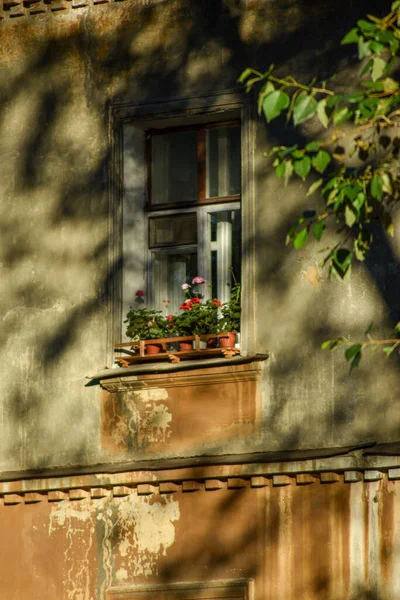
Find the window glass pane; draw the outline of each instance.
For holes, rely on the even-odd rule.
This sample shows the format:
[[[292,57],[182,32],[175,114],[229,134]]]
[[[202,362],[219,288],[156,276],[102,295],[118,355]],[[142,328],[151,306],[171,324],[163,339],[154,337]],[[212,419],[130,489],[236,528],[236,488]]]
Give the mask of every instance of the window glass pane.
[[[152,253],[152,261],[153,267],[152,272],[154,305],[155,309],[160,310],[164,308],[165,304],[162,300],[170,300],[168,307],[168,313],[179,313],[179,307],[184,298],[184,292],[181,286],[184,283],[191,283],[192,279],[197,275],[197,250],[193,248],[186,250],[158,251]]]
[[[151,191],[151,205],[185,202],[195,202],[197,198],[197,131],[188,131],[170,134],[152,135]]]
[[[186,213],[184,214],[178,214],[161,217],[153,217],[149,218],[149,247],[154,248],[172,245],[184,245],[197,243],[197,213]]]
[[[241,194],[241,153],[240,126],[223,127],[211,128],[207,130],[207,197],[221,197]]]
[[[232,270],[236,280],[240,282],[241,258],[241,236],[240,209],[215,212],[209,214],[210,231],[215,232],[211,242],[211,266],[212,296],[218,298],[221,302],[225,302],[229,300],[230,296],[231,287],[234,282],[232,275]]]

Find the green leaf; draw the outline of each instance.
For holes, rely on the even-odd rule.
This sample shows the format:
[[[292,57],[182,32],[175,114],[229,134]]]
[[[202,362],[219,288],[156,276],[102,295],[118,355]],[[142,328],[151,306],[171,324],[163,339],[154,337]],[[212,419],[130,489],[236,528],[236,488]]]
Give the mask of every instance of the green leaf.
[[[351,266],[352,256],[352,252],[345,248],[341,248],[332,252],[332,267],[335,273],[339,277],[342,281],[348,272]]]
[[[368,252],[373,239],[372,233],[361,229],[358,235],[354,242],[354,249],[356,257],[360,262],[364,261]]]
[[[293,243],[294,246],[297,250],[303,247],[306,243],[308,239],[308,232],[306,228],[302,230],[295,236]]]
[[[345,219],[346,225],[350,228],[352,227],[357,220],[357,217],[352,208],[348,205],[346,205],[345,210]]]
[[[274,90],[274,91],[267,95],[265,97],[263,101],[263,110],[267,121],[269,122],[279,116],[283,110],[289,106],[290,100],[289,96],[284,92],[278,90]]]
[[[343,100],[344,96],[335,94],[336,95],[330,96],[330,97],[326,99],[326,104],[328,108],[333,108]]]
[[[394,343],[392,346],[387,346],[383,347],[383,350],[387,356],[388,358],[391,355],[394,350],[395,350],[396,346]]]
[[[294,125],[296,126],[304,122],[314,116],[317,110],[318,104],[314,97],[307,94],[308,93],[302,92],[297,98],[294,105],[293,113],[293,117]]]
[[[357,24],[359,28],[363,33],[368,34],[369,34],[376,31],[378,29],[377,28],[376,24],[370,21],[367,21],[363,19],[357,20]]]
[[[400,321],[395,325],[394,330],[397,334],[398,333],[400,332]]]
[[[366,57],[371,56],[372,52],[370,48],[370,41],[365,42],[364,38],[360,37],[358,41],[358,55],[360,60]]]
[[[362,188],[358,185],[347,185],[344,189],[347,198],[352,202],[356,199],[358,194],[360,193]]]
[[[285,163],[283,162],[282,162],[276,167],[275,171],[276,175],[279,179],[284,175],[285,169]]]
[[[370,42],[370,47],[375,54],[380,54],[385,47],[385,45],[374,40]]]
[[[325,99],[322,100],[318,102],[317,111],[317,115],[320,121],[324,128],[327,128],[329,123],[329,119],[326,113],[327,100]]]
[[[375,35],[375,39],[380,42],[386,44],[391,44],[395,38],[394,37],[392,33],[388,31],[378,31]]]
[[[373,58],[373,66],[371,76],[373,81],[376,81],[381,78],[384,73],[384,72],[386,65],[386,61],[378,57]]]
[[[354,344],[347,349],[345,353],[345,357],[347,361],[351,360],[354,357],[361,352],[362,346],[360,343],[356,343],[358,344]]]
[[[311,160],[309,156],[305,156],[300,160],[296,160],[293,164],[295,173],[304,181],[308,175],[311,169]]]
[[[352,92],[354,93],[347,94],[344,98],[344,100],[350,103],[357,103],[363,100],[364,96],[364,93],[362,92]]]
[[[275,90],[275,88],[273,84],[269,81],[261,88],[259,95],[258,96],[258,114],[261,115],[262,111],[264,98],[273,91]]]
[[[288,181],[291,176],[293,172],[293,165],[292,161],[288,159],[289,160],[286,160],[284,164],[285,164],[284,179],[285,185],[287,185]]]
[[[372,70],[373,66],[373,61],[371,58],[365,65],[361,72],[361,76],[363,76],[370,72]],[[365,83],[364,84],[365,86]]]
[[[321,178],[320,178],[311,185],[308,190],[306,195],[307,197],[313,194],[322,184],[324,180]]]
[[[307,151],[308,152],[316,152],[318,151],[320,147],[322,142],[317,140],[315,140],[313,141],[308,143],[305,147],[305,148]]]
[[[246,68],[241,74],[238,79],[237,81],[240,83],[243,83],[252,73],[253,75],[253,69],[249,68]]]
[[[352,111],[350,111],[348,107],[344,107],[342,108],[341,108],[333,114],[333,121],[335,125],[339,125],[343,123],[353,114]]]
[[[366,197],[364,193],[360,192],[357,196],[353,202],[353,205],[358,212],[359,212],[365,201]]]
[[[358,28],[352,28],[345,36],[342,40],[341,43],[343,45],[353,43],[357,43],[359,38],[359,33]]]
[[[399,84],[393,79],[389,77],[388,77],[383,80],[383,91],[387,93],[391,93],[396,92],[399,88]]]
[[[292,152],[292,157],[295,159],[302,159],[305,153],[300,150],[296,149],[296,150]]]
[[[327,340],[322,343],[321,346],[322,349],[332,350],[336,348],[337,346],[345,341],[345,338],[342,336],[339,337],[331,340]]]
[[[317,171],[322,174],[331,161],[331,157],[329,153],[324,150],[319,150],[317,154],[312,160],[312,165],[316,171]]]
[[[362,353],[361,350],[357,353],[356,353],[353,359],[350,364],[350,371],[351,373],[352,369],[358,366],[360,362],[362,357]]]
[[[313,227],[313,234],[315,238],[316,238],[319,242],[326,227],[324,221],[318,221]]]
[[[290,154],[292,154],[294,150],[298,149],[298,145],[296,144],[289,147],[284,147],[278,154],[278,155],[280,158],[284,158]]]
[[[375,174],[371,181],[370,187],[370,191],[372,196],[379,201],[383,200],[382,199],[383,193],[382,187],[383,185],[383,179],[379,175]]]

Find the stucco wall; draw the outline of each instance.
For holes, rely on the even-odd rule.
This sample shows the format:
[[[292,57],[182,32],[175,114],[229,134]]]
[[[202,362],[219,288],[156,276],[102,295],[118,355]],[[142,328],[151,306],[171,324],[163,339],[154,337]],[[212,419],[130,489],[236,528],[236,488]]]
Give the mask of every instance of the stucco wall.
[[[67,480],[30,481],[1,488],[0,524],[3,539],[0,548],[0,578],[3,597],[12,600],[27,598],[34,600],[113,600],[143,598],[133,586],[156,584],[163,587],[180,582],[204,582],[254,579],[254,593],[248,600],[321,600],[393,600],[399,597],[399,470],[332,473],[266,476],[264,464],[253,468],[264,475],[253,475],[244,469],[231,468],[231,478],[226,468],[152,473],[148,472],[111,476],[71,478]],[[183,598],[211,598],[181,593]],[[151,597],[170,598],[159,591]],[[298,471],[312,465],[292,465]],[[228,594],[217,598],[239,598]],[[118,597],[110,592],[119,589]]]
[[[122,259],[111,247],[110,228],[115,225],[109,203],[110,136],[108,121],[110,104],[144,103],[170,97],[189,97],[236,87],[236,79],[245,65],[266,66],[272,61],[303,74],[316,71],[325,76],[337,65],[346,65],[343,53],[331,50],[354,20],[368,10],[365,2],[227,2],[142,1],[107,2],[58,0],[47,3],[7,3],[0,25],[0,95],[1,295],[2,330],[0,470],[4,472],[35,468],[113,462],[116,456],[103,445],[101,434],[101,389],[97,386],[85,387],[85,377],[111,362],[113,338],[112,273]],[[272,356],[264,368],[263,395],[253,397],[253,413],[258,415],[258,434],[249,438],[248,450],[342,445],[373,437],[379,441],[398,439],[399,420],[395,405],[399,383],[396,362],[378,364],[374,357],[349,379],[342,357],[320,353],[319,346],[325,338],[341,333],[359,335],[371,323],[398,312],[399,284],[398,247],[391,252],[383,239],[377,262],[356,275],[348,287],[323,280],[315,288],[309,281],[319,253],[312,247],[299,254],[284,248],[285,232],[303,198],[305,187],[297,184],[285,189],[276,182],[263,155],[266,147],[288,134],[255,121],[255,183],[254,240],[248,240],[246,261],[255,262],[254,289],[246,291],[254,300],[254,351],[270,350]]]

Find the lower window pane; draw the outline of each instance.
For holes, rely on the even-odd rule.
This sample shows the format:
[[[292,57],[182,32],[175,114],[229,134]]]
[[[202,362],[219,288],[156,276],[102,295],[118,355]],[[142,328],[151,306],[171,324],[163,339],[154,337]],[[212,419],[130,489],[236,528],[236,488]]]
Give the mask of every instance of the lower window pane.
[[[225,210],[227,211],[214,212],[209,215],[211,247],[211,264],[212,296],[218,298],[221,302],[225,302],[230,299],[231,287],[235,280],[240,282],[241,250],[241,223],[240,210]]]
[[[152,260],[153,266],[152,270],[154,307],[158,310],[165,308],[164,300],[171,300],[168,304],[168,313],[179,313],[179,307],[184,298],[184,291],[181,286],[185,283],[191,283],[192,279],[197,275],[197,252],[195,248],[186,250],[162,251],[152,253]]]

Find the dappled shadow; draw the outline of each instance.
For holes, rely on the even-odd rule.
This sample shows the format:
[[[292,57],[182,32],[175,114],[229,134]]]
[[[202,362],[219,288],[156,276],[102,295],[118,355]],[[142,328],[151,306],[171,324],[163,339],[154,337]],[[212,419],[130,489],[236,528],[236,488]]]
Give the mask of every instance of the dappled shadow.
[[[19,397],[32,398],[30,387],[35,380],[36,401],[31,405],[30,420],[40,425],[43,441],[55,427],[61,437],[68,439],[67,420],[57,418],[56,398],[62,399],[64,416],[79,406],[80,423],[68,446],[68,462],[82,464],[95,454],[91,436],[83,432],[96,420],[93,408],[87,390],[79,388],[85,374],[109,363],[117,328],[110,326],[114,291],[120,284],[122,256],[110,256],[110,232],[119,226],[110,211],[108,186],[111,164],[107,110],[112,103],[146,102],[180,96],[185,97],[236,87],[236,78],[244,66],[263,67],[274,61],[282,68],[328,76],[343,64],[350,50],[336,46],[351,23],[369,9],[365,2],[324,3],[305,1],[301,2],[261,3],[244,7],[240,2],[156,3],[133,10],[129,2],[94,8],[92,13],[73,16],[69,27],[55,16],[45,32],[33,16],[23,30],[13,20],[13,32],[21,39],[11,65],[5,53],[2,69],[8,79],[0,94],[4,170],[6,174],[2,187],[6,201],[1,219],[3,268],[7,293],[3,300],[3,335],[0,340],[7,357],[17,356],[10,369],[2,369],[7,393],[4,405],[14,425],[24,429],[27,420],[19,418]],[[294,260],[284,248],[285,234],[299,207],[295,202],[283,208],[279,219],[267,193],[260,209],[259,224],[275,212],[274,225],[258,231],[254,243],[259,261],[258,284],[274,301],[273,320],[267,313],[268,303],[259,310],[260,332],[275,322],[275,333],[264,342],[274,354],[269,371],[273,392],[262,423],[268,435],[257,442],[270,449],[309,446],[319,435],[328,443],[353,442],[351,426],[339,434],[337,430],[357,415],[345,401],[348,387],[337,388],[334,406],[320,409],[320,435],[304,425],[313,409],[304,397],[312,386],[327,395],[321,381],[334,369],[330,357],[324,357],[325,367],[314,369],[310,363],[324,336],[338,333],[329,323],[321,330],[324,309],[317,320],[313,308],[286,313],[280,326],[275,317],[293,294]],[[382,264],[390,257],[386,253],[371,257],[371,270],[393,315],[397,309],[392,265],[389,280]],[[65,459],[65,452],[38,442],[37,454],[26,451],[26,459],[31,467],[59,464]],[[288,129],[265,125],[261,119],[256,127],[265,128],[269,142],[282,143],[294,140]],[[290,390],[302,372],[303,397],[296,403]],[[289,353],[277,341],[287,331],[296,331]],[[13,435],[13,424],[4,445],[15,450],[23,439]],[[256,170],[260,190],[270,168],[267,162]],[[29,466],[17,460],[3,466],[12,468]],[[328,438],[322,423],[331,420]],[[4,24],[3,35],[8,32],[10,20]],[[385,12],[370,2],[371,10]],[[354,437],[366,437],[366,429]],[[277,196],[283,207],[284,193]],[[20,69],[11,68],[20,60]],[[19,453],[7,450],[9,457]]]
[[[119,215],[113,215],[109,186],[113,162],[109,114],[109,106],[210,94],[221,89],[237,89],[236,78],[246,65],[263,68],[274,61],[281,69],[327,77],[351,59],[352,49],[336,47],[350,25],[368,11],[385,13],[385,7],[368,2],[306,0],[250,3],[235,1],[133,3],[128,0],[71,14],[70,21],[51,14],[45,28],[34,16],[19,27],[17,20],[3,22],[1,33],[15,51],[3,53],[0,66],[5,82],[0,91],[0,116],[3,206],[0,221],[3,278],[2,313],[2,438],[0,442],[3,478],[11,471],[106,464],[115,459],[99,448],[100,394],[98,387],[84,388],[85,375],[110,363],[119,325],[114,323],[116,288],[120,288],[123,259],[120,246],[112,251],[112,236],[121,235]],[[271,167],[262,156],[264,145],[293,142],[293,134],[285,126],[266,125],[262,119],[256,122],[259,157],[257,161],[257,228],[254,240],[245,240],[244,263],[255,246],[257,267],[257,350],[270,349],[272,357],[264,370],[264,395],[259,435],[247,440],[252,451],[342,445],[372,438],[397,439],[400,421],[393,402],[397,379],[391,368],[383,371],[386,383],[366,365],[350,379],[342,357],[319,353],[322,340],[342,333],[358,335],[365,318],[354,319],[358,304],[367,293],[358,273],[342,304],[337,300],[344,288],[322,280],[315,289],[301,275],[320,256],[313,250],[297,255],[285,248],[285,236],[303,201],[305,187],[292,186],[285,190],[270,175]],[[279,582],[268,597],[280,598],[291,585],[294,597],[334,598],[335,578],[342,570],[336,535],[349,516],[348,487],[336,494],[318,483],[290,492],[273,488],[188,493],[182,496],[183,521],[176,524],[178,544],[160,561],[159,582],[256,576],[262,589],[268,590],[270,576]],[[379,315],[399,319],[399,262],[384,236],[377,236],[378,243],[367,262],[374,294],[362,306],[383,302]],[[361,584],[353,593],[358,600],[384,600],[390,598]],[[115,551],[122,539],[118,522],[110,532],[101,531]],[[336,522],[332,525],[329,509],[334,505]],[[333,570],[323,561],[332,555]],[[290,522],[287,505],[296,517]],[[305,141],[307,132],[301,132],[299,142]]]

